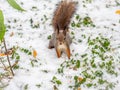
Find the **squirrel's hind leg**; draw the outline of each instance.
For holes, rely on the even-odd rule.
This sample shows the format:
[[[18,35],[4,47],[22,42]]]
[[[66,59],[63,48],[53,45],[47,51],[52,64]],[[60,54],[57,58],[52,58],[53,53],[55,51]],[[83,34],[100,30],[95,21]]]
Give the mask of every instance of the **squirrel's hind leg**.
[[[53,41],[51,40],[50,40],[48,49],[49,48],[50,49],[54,48]]]

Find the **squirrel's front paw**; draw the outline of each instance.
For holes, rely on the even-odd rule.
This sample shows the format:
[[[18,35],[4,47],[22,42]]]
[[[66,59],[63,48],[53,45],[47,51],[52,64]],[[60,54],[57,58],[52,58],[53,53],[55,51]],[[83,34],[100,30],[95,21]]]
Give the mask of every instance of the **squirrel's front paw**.
[[[64,53],[65,51],[66,56],[67,54],[68,59],[70,59],[71,53],[70,52],[70,48],[64,44],[62,45],[57,46],[56,51],[58,58],[60,58],[63,51]]]

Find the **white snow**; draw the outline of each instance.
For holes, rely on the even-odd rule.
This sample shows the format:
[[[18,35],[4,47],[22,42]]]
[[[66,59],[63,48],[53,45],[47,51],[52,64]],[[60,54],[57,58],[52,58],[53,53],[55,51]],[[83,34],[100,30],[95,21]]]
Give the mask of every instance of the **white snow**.
[[[46,38],[53,33],[53,29],[51,23],[51,21],[53,17],[53,13],[55,9],[56,5],[60,0],[16,0],[20,6],[24,8],[26,10],[25,12],[21,12],[14,9],[7,3],[7,0],[0,0],[0,9],[3,11],[5,20],[6,27],[11,25],[11,28],[7,28],[7,31],[5,37],[7,45],[7,48],[10,48],[14,46],[18,46],[24,48],[30,49],[31,50],[36,49],[37,53],[38,54],[36,58],[37,62],[34,63],[34,67],[31,66],[31,61],[35,59],[34,58],[18,51],[20,54],[20,61],[18,62],[19,68],[20,69],[14,70],[15,75],[10,81],[8,86],[3,89],[6,90],[24,90],[25,85],[28,85],[28,90],[53,90],[53,85],[54,85],[51,81],[54,75],[55,76],[62,82],[62,85],[58,86],[59,90],[71,90],[68,86],[73,84],[73,81],[71,81],[72,76],[78,75],[80,71],[80,70],[77,71],[65,70],[65,75],[61,75],[57,73],[57,69],[59,68],[61,63],[62,63],[66,60],[67,61],[68,59],[66,55],[62,55],[62,57],[58,59],[54,49],[48,49],[49,40]],[[80,55],[84,54],[87,50],[88,48],[87,43],[87,39],[82,39],[84,38],[80,36],[85,34],[88,39],[89,36],[94,37],[98,36],[100,33],[104,36],[108,38],[110,38],[112,48],[116,48],[114,52],[113,53],[114,57],[118,55],[120,56],[120,48],[116,47],[120,46],[120,15],[116,14],[115,11],[119,9],[120,9],[120,4],[119,6],[115,6],[115,1],[113,0],[95,0],[91,3],[86,4],[85,3],[86,7],[83,7],[83,5],[82,0],[74,0],[79,2],[76,13],[83,17],[87,14],[94,21],[92,22],[96,25],[95,29],[94,27],[88,27],[74,28],[70,26],[70,33],[72,30],[75,34],[74,33],[75,38],[70,46],[72,55],[71,58],[77,59],[76,52]],[[118,80],[120,83],[120,75],[117,75],[119,76],[114,78],[111,76],[107,76],[108,78],[111,77],[110,81],[113,81]],[[33,21],[34,26],[35,25],[39,24],[39,28],[32,28],[30,22],[31,17]],[[114,89],[115,90],[119,90],[120,86],[119,82]],[[82,85],[81,90],[88,90],[89,89],[85,87],[83,86]],[[81,43],[77,43],[78,39],[84,40]],[[42,86],[39,89],[37,86],[35,86],[39,84]],[[47,22],[44,17],[45,14],[48,19]],[[37,9],[33,10],[32,11],[32,7],[37,7]],[[89,90],[96,90],[98,89],[93,88],[90,88]],[[13,31],[14,34],[11,38],[10,35]],[[110,7],[106,8],[106,5],[111,5]],[[48,73],[45,73],[44,70],[47,70]],[[16,20],[15,24],[14,22],[15,18]],[[20,4],[22,1],[23,5]],[[0,70],[1,73],[3,71],[1,70]],[[120,2],[119,0],[118,0],[119,4]]]

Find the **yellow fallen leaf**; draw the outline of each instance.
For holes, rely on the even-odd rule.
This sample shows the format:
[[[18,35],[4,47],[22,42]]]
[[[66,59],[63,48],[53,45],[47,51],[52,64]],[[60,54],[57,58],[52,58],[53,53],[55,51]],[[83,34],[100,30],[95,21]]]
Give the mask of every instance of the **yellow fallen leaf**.
[[[36,50],[33,50],[33,57],[36,58],[37,54]]]
[[[77,90],[81,90],[80,86]]]
[[[116,12],[116,14],[120,14],[120,10],[116,10],[115,14]]]
[[[5,56],[5,54],[4,53],[0,53],[0,56]]]
[[[79,82],[80,82],[84,79],[82,77],[78,77]]]

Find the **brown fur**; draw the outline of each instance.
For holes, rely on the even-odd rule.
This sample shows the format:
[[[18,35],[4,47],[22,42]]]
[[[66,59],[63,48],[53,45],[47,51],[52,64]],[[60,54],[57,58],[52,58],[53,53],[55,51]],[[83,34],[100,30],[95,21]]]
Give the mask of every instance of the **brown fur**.
[[[61,2],[58,4],[58,6],[56,10],[55,10],[52,22],[54,29],[54,33],[52,35],[51,39],[49,43],[49,49],[55,48],[58,58],[60,57],[62,52],[65,52],[70,60],[70,55],[71,55],[70,51],[70,47],[69,46],[72,42],[72,40],[70,36],[68,31],[68,27],[70,22],[70,20],[75,11],[76,3],[71,1],[66,0]]]
[[[54,17],[52,21],[53,26],[56,31],[56,29],[59,30],[64,30],[68,28],[70,21],[70,20],[72,16],[75,11],[76,7],[75,9],[76,5],[76,3],[71,1],[65,0],[66,1],[61,1],[56,9],[54,13]]]

